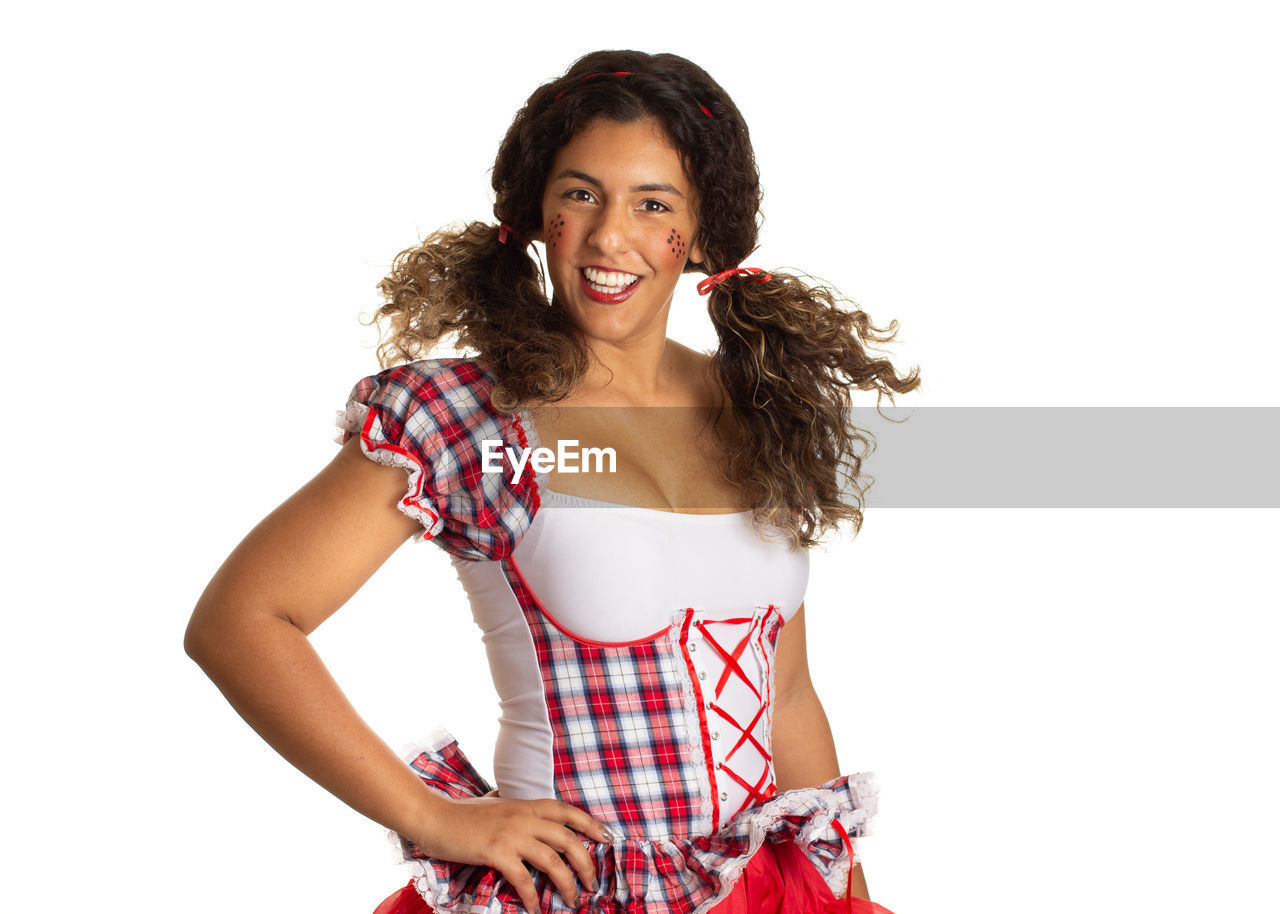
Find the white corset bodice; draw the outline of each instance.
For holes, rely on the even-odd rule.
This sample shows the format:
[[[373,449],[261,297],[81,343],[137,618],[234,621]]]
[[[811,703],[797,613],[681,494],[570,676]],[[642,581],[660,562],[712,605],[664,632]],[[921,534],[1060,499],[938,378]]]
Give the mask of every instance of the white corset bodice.
[[[808,573],[808,552],[790,550],[780,540],[766,541],[758,535],[749,514],[689,515],[607,504],[563,495],[541,488],[541,507],[510,557],[548,615],[562,629],[580,640],[611,643],[645,640],[671,625],[674,615],[691,607],[707,620],[751,618],[759,607],[773,605],[784,622],[796,613],[803,599]],[[493,762],[501,795],[529,799],[553,796],[552,735],[534,643],[513,592],[499,562],[472,562],[456,557],[453,563],[469,597],[475,622],[481,628],[501,709],[499,734]],[[764,696],[756,683],[772,681],[762,650],[752,642],[760,635],[747,624],[712,623],[691,634],[689,659],[703,686],[708,745],[717,763],[731,766],[712,788],[722,796],[721,815],[727,819],[765,774],[772,782],[767,753],[770,716],[760,713]]]

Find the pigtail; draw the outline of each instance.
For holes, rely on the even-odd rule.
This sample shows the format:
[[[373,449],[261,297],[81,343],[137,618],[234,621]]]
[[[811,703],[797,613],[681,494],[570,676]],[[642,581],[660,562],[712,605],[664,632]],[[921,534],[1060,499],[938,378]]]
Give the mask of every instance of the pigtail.
[[[495,216],[507,226],[505,244],[496,225],[477,223],[437,233],[398,256],[391,274],[379,285],[386,299],[374,320],[390,325],[378,354],[384,366],[422,357],[446,336],[478,354],[494,371],[493,404],[506,412],[527,403],[562,401],[586,374],[593,356],[561,306],[547,300],[543,274],[523,239],[536,236],[543,219],[542,198],[556,153],[587,125],[601,118],[624,124],[650,117],[660,122],[697,191],[700,261],[687,269],[740,264],[758,247],[761,196],[759,175],[746,124],[732,100],[702,68],[676,55],[604,50],[583,56],[562,76],[533,91],[501,142],[492,173]],[[869,356],[868,349],[893,340],[897,324],[880,329],[830,288],[777,272],[761,283],[762,274],[733,267],[709,278],[709,310],[721,341],[712,366],[739,422],[714,424],[714,434],[726,459],[726,475],[756,512],[756,521],[785,531],[796,546],[813,546],[822,534],[846,519],[861,528],[864,489],[871,483],[860,467],[872,440],[848,421],[853,387],[890,398],[918,387],[918,371],[900,377],[887,358]]]
[[[563,398],[586,369],[586,357],[565,314],[546,300],[541,266],[515,236],[499,241],[499,226],[474,221],[463,227],[440,230],[396,256],[391,271],[378,285],[386,301],[372,317],[382,328],[384,339],[377,352],[383,367],[424,357],[436,344],[453,336],[458,347],[476,350],[494,370],[497,380],[491,396],[495,407],[508,412],[523,402],[536,399],[552,401]]]
[[[877,329],[864,311],[841,307],[837,293],[822,284],[809,285],[790,274],[774,272],[766,282],[755,275],[740,275],[719,283],[711,291],[707,307],[720,340],[713,367],[733,406],[737,429],[734,440],[722,440],[726,457],[726,476],[744,488],[747,500],[756,507],[757,517],[789,532],[795,545],[808,547],[841,521],[850,520],[856,533],[862,522],[865,490],[872,480],[860,471],[862,460],[872,449],[871,437],[850,424],[851,389],[877,390],[877,400],[915,389],[919,385],[918,369],[899,377],[889,359],[869,357],[866,346],[887,343],[896,336],[897,321]]]

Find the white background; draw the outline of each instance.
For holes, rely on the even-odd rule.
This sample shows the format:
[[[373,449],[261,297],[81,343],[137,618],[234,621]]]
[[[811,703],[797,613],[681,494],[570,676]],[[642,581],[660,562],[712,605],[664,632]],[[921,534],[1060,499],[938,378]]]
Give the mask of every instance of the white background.
[[[1083,3],[974,3],[726,4],[200,4],[27,4],[4,13],[3,367],[11,423],[5,456],[4,825],[5,910],[366,912],[404,880],[380,831],[274,757],[181,651],[182,629],[205,582],[245,532],[334,455],[331,424],[354,380],[375,370],[373,331],[359,324],[393,255],[445,222],[491,218],[486,172],[508,121],[532,89],[591,48],[615,46],[681,52],[705,66],[735,98],[751,126],[767,193],[760,267],[796,266],[838,285],[878,321],[901,320],[897,364],[922,366],[918,405],[1280,405],[1277,371],[1277,23],[1267,3]],[[861,535],[815,553],[808,605],[812,663],[846,770],[877,770],[884,790],[877,836],[861,842],[873,896],[897,912],[1277,910],[1270,875],[1276,861],[1275,592],[1263,559],[1276,553],[1275,511],[871,510]],[[314,640],[353,700],[393,746],[445,724],[486,772],[497,716],[479,639],[445,556],[429,545],[407,545]],[[677,294],[672,335],[701,347],[713,339],[692,281]],[[1168,445],[1196,487],[1195,452],[1214,445],[1191,437]]]

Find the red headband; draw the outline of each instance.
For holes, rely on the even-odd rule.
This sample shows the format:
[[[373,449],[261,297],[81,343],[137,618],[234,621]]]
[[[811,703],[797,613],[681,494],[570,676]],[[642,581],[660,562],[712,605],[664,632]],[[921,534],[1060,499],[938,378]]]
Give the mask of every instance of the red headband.
[[[629,71],[617,71],[610,73],[605,72],[588,74],[580,79],[572,85],[559,90],[553,102],[559,102],[567,90],[576,86],[586,81],[599,76],[648,76],[663,82],[667,82],[661,77],[643,73],[637,73]],[[698,103],[698,107],[704,114],[710,118],[715,118],[705,105]]]
[[[772,278],[771,274],[759,268],[749,267],[736,267],[714,274],[698,283],[697,290],[700,295],[707,295],[718,284],[731,276],[739,274],[746,275],[752,275],[755,280],[762,282],[769,282]]]

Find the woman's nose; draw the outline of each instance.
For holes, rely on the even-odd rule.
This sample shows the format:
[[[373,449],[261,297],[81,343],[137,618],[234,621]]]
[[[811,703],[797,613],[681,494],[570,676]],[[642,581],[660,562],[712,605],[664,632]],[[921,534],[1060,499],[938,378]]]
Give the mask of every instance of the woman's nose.
[[[626,252],[630,246],[630,224],[625,211],[620,207],[605,207],[601,210],[589,237],[590,243],[604,253]]]

